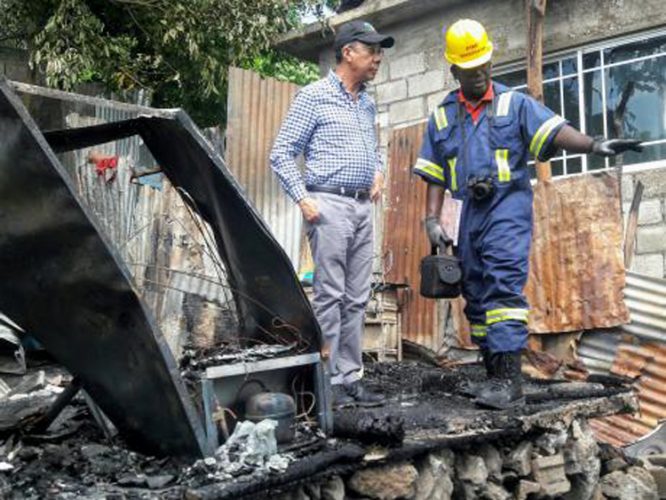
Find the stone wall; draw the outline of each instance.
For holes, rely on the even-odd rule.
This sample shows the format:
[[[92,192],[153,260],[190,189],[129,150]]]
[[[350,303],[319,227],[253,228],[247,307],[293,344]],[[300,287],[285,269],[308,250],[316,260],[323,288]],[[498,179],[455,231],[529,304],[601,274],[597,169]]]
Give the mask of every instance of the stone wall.
[[[286,493],[277,500],[342,500],[348,498],[438,500],[458,500],[489,499],[493,500],[526,499],[536,500],[554,498],[569,500],[594,500],[611,499],[658,500],[658,485],[653,475],[657,476],[663,472],[649,463],[635,462],[622,455],[620,451],[597,443],[586,421],[577,419],[567,429],[563,423],[560,429],[551,429],[512,441],[485,442],[465,449],[441,449],[407,461],[392,463],[365,463],[367,467],[345,476],[336,475]]]
[[[488,28],[496,47],[494,61],[496,65],[521,61],[525,53],[525,26],[522,0],[482,0],[475,2],[443,2],[440,10],[422,17],[406,18],[401,23],[385,26],[377,24],[379,30],[392,34],[396,39],[395,47],[386,51],[385,59],[371,88],[377,101],[381,151],[386,159],[390,130],[423,121],[455,84],[443,57],[443,41],[442,28],[453,20],[463,17],[478,19]],[[593,0],[586,2],[571,0],[560,0],[548,4],[544,43],[544,54],[570,49],[611,38],[666,25],[666,3],[659,0]],[[665,277],[666,235],[666,169],[661,168],[635,173],[636,169],[630,166],[625,175],[624,189],[625,213],[633,195],[633,185],[639,178],[645,185],[636,253],[633,270],[655,277]],[[334,65],[333,51],[329,48],[320,53],[320,67],[323,74]],[[382,0],[368,0],[380,8],[388,2]]]

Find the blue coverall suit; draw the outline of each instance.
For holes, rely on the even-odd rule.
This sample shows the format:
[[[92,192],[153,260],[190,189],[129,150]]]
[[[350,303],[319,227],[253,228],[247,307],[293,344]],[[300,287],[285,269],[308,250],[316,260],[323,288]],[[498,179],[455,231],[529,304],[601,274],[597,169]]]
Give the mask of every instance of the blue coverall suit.
[[[472,339],[480,347],[494,353],[518,351],[526,346],[527,334],[528,304],[523,292],[527,280],[532,229],[532,191],[527,163],[529,153],[544,162],[556,151],[551,142],[566,121],[529,96],[493,82],[494,98],[481,113],[476,124],[458,98],[458,91],[451,92],[436,109],[429,120],[419,157],[413,171],[425,180],[450,190],[454,198],[463,200],[462,213],[457,249],[463,273],[462,291],[466,302],[465,313],[472,327]],[[468,194],[467,181],[473,176],[479,178],[491,176],[495,192],[485,200],[475,200]]]

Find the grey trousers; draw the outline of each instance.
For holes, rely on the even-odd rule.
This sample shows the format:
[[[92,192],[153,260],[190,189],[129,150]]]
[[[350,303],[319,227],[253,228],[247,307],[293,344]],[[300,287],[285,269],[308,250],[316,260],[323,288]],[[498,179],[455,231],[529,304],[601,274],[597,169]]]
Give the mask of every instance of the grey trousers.
[[[373,244],[372,204],[369,200],[361,201],[333,194],[314,192],[309,195],[316,199],[321,217],[316,223],[305,223],[315,266],[313,282],[314,292],[314,311],[330,351],[329,368],[332,384],[348,384],[363,378],[362,343],[365,308],[369,298],[372,268]]]

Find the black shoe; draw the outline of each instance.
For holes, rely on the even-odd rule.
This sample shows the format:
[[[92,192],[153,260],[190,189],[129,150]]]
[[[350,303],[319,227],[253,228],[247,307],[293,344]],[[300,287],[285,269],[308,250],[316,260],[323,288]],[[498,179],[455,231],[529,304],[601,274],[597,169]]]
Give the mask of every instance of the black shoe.
[[[385,402],[385,398],[383,395],[370,391],[362,385],[360,381],[357,381],[345,386],[348,395],[352,397],[359,406],[366,407],[380,406]]]
[[[339,409],[351,407],[355,406],[356,403],[354,398],[348,394],[345,386],[337,384],[338,385],[332,385],[332,405],[333,409]]]
[[[462,380],[457,391],[464,396],[475,397],[479,395],[484,388],[488,385],[489,381],[493,376],[493,370],[492,365],[490,362],[490,352],[486,349],[481,349],[480,352],[485,369],[487,379],[478,381]]]
[[[490,355],[490,361],[494,375],[488,382],[486,386],[482,388],[474,402],[478,405],[484,407],[503,410],[517,407],[525,404],[525,399],[522,390],[521,355],[519,351],[515,352],[495,353]]]

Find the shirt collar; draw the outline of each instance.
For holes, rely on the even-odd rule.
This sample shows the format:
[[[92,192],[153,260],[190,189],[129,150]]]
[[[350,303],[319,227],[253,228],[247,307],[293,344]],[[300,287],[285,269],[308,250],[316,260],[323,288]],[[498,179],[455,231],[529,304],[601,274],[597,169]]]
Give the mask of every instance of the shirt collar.
[[[349,95],[351,98],[351,93],[346,89],[342,81],[338,75],[337,75],[333,69],[330,69],[328,76],[328,81],[337,89],[341,90],[345,95]],[[366,84],[364,83],[360,85],[359,94],[360,99],[364,93],[366,89]]]

